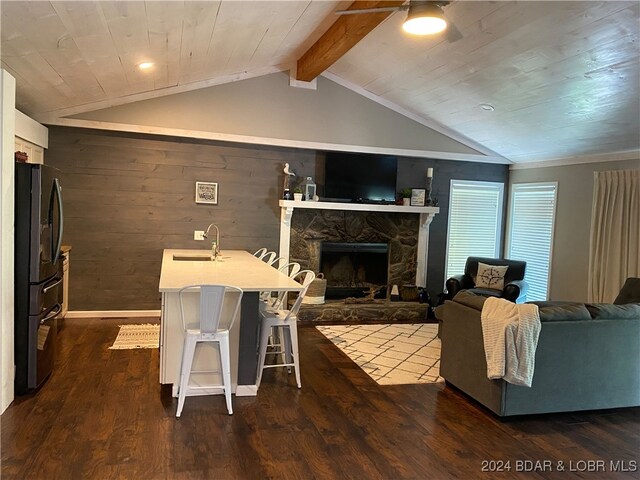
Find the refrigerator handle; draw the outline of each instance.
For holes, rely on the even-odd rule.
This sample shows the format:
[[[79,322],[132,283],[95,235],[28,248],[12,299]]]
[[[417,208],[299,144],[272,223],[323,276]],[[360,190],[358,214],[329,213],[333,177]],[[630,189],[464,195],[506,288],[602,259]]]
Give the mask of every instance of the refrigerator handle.
[[[53,258],[52,263],[55,264],[57,263],[60,255],[62,243],[63,231],[64,218],[63,213],[63,209],[61,189],[59,181],[56,177],[53,181],[52,194],[52,198],[55,193],[57,201],[59,226],[56,245],[53,254]],[[50,217],[50,221],[53,219]]]
[[[62,310],[62,308],[60,304],[56,304],[56,305],[46,317],[40,320],[41,325],[47,321],[57,316]]]
[[[45,294],[52,288],[62,283],[62,278],[54,278],[55,282],[51,284],[49,284],[45,287],[43,288],[42,293]]]

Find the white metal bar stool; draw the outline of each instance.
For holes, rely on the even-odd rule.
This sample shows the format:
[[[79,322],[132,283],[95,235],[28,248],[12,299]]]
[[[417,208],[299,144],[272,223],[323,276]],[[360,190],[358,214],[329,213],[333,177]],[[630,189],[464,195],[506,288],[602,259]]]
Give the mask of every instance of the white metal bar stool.
[[[265,253],[263,256],[259,257],[261,260],[270,265],[276,260],[276,256],[277,256],[276,252],[272,251]]]
[[[260,306],[261,309],[268,308],[280,308],[281,305],[286,297],[287,291],[283,292],[276,292],[275,297],[273,292],[261,292],[260,297],[261,301]],[[300,272],[301,268],[300,264],[296,262],[290,262],[277,269],[291,278],[295,278],[296,274]]]
[[[262,292],[261,294],[260,311],[267,309],[274,310],[280,309],[287,297],[287,291],[283,291],[281,292]],[[277,269],[291,278],[294,278],[300,272],[301,268],[300,264],[296,262],[290,262]],[[269,345],[279,344],[282,340],[278,337],[280,332],[277,329],[271,332],[269,339]],[[284,351],[283,353],[283,363],[284,361]]]
[[[276,257],[278,258],[274,258],[266,262],[269,264],[269,265],[277,269],[279,269],[281,265],[285,260],[285,258],[283,257]]]
[[[177,410],[176,417],[180,417],[186,396],[201,395],[207,395],[213,386],[189,386],[190,377],[194,373],[221,373],[224,393],[229,414],[233,414],[231,396],[231,376],[229,332],[238,314],[243,292],[240,288],[224,285],[192,285],[183,288],[179,291],[180,313],[185,337],[184,341]],[[211,342],[219,344],[221,372],[217,370],[206,370],[192,371],[192,367],[197,343]],[[199,294],[199,303],[196,315],[188,323],[185,317],[185,297]]]
[[[258,366],[257,385],[260,385],[263,370],[267,368],[284,367],[294,367],[297,386],[301,388],[299,365],[297,326],[297,315],[301,304],[308,287],[315,278],[315,274],[309,270],[303,270],[294,277],[304,286],[290,310],[282,309],[267,309],[260,312],[262,318],[261,329],[260,352]],[[266,354],[273,354],[279,357],[284,353],[284,362],[265,366]],[[278,337],[283,341],[278,345],[272,345],[272,350],[267,352],[271,330],[278,331]]]
[[[260,259],[262,259],[268,252],[268,250],[267,249],[263,247],[255,252],[253,255]]]
[[[291,278],[295,278],[301,270],[300,264],[296,262],[290,262],[280,267],[278,270]],[[271,303],[269,306],[277,309],[281,308],[283,303],[287,295],[287,291],[283,292],[278,292],[276,299],[271,298]]]

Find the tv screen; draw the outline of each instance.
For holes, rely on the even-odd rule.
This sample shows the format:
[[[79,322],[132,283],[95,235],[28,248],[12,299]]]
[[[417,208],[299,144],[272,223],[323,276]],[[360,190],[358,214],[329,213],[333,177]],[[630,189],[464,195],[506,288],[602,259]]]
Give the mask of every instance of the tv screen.
[[[396,192],[397,158],[393,156],[340,152],[327,152],[325,159],[325,197],[329,200],[339,200],[367,202],[395,203]]]

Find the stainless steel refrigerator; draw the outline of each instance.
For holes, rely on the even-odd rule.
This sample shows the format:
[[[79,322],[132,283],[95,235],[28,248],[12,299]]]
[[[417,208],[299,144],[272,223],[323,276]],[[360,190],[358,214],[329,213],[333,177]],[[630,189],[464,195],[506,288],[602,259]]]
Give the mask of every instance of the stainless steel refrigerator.
[[[62,268],[60,260],[63,229],[63,207],[58,170],[45,165],[22,163],[16,163],[15,172],[15,318],[15,394],[27,393],[39,387],[52,372],[55,359],[57,328],[56,316],[61,312],[58,293],[62,280]]]

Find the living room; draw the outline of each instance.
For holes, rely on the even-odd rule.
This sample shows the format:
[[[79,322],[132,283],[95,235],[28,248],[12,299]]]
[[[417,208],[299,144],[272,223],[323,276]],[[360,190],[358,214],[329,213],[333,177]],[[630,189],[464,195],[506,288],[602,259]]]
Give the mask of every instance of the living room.
[[[357,54],[367,57],[391,35],[399,12],[375,30],[326,73],[309,83],[277,65],[228,71],[197,86],[148,90],[142,72],[128,73],[135,92],[65,104],[45,86],[35,93],[21,75],[15,75],[16,106],[46,126],[48,134],[44,163],[59,169],[65,202],[64,244],[71,245],[70,308],[61,330],[56,371],[38,393],[16,398],[2,417],[3,474],[6,478],[57,476],[73,478],[211,478],[300,477],[447,478],[495,472],[510,462],[511,473],[554,476],[561,461],[577,475],[593,472],[588,461],[606,461],[606,470],[634,476],[638,444],[638,408],[542,415],[502,421],[462,392],[441,383],[381,385],[312,326],[300,326],[302,390],[285,371],[269,371],[256,398],[234,397],[234,416],[227,416],[220,397],[189,398],[179,422],[175,417],[175,399],[158,382],[158,350],[109,350],[120,324],[157,322],[161,301],[158,286],[162,249],[206,249],[192,234],[212,223],[219,224],[221,250],[279,251],[284,168],[287,163],[296,183],[311,176],[322,190],[326,151],[356,152],[397,157],[397,189],[424,189],[431,178],[430,194],[440,211],[430,220],[425,287],[435,302],[450,275],[461,273],[463,265],[448,265],[454,182],[486,182],[503,186],[496,208],[495,258],[508,256],[513,185],[533,183],[555,184],[555,211],[545,300],[589,302],[590,250],[595,172],[639,170],[637,58],[610,67],[628,80],[616,80],[619,120],[598,117],[584,105],[575,110],[521,113],[538,126],[527,140],[513,111],[501,117],[501,96],[469,94],[468,122],[496,131],[492,137],[471,127],[463,133],[444,126],[445,113],[437,122],[368,89],[348,75]],[[627,29],[626,40],[638,37],[638,6],[630,2],[598,11],[579,2],[569,2],[574,10],[558,12],[558,21],[577,18],[587,9],[598,28],[615,19]],[[463,1],[446,6],[465,38],[454,42],[471,57],[471,45],[483,31],[481,19],[496,27],[500,3],[482,6],[484,13],[466,13]],[[16,74],[17,27],[5,29],[5,13],[16,13],[3,5],[3,67]],[[213,206],[194,204],[194,182],[216,182],[219,202]],[[588,121],[581,133],[567,126],[566,143],[561,143],[559,124],[539,125],[554,115]],[[56,16],[79,27],[83,5],[61,13],[54,1]],[[614,124],[626,132],[608,142],[593,129]],[[327,29],[338,1],[313,29],[316,41]],[[541,24],[554,15],[529,6]],[[507,59],[481,74],[498,74],[511,62]],[[502,84],[504,98],[526,94],[533,85],[515,93]],[[21,1],[34,18],[52,18]],[[414,87],[421,89],[438,79],[437,72]],[[501,14],[518,17],[517,8],[509,3]],[[210,438],[227,438],[228,443],[212,445]],[[265,16],[264,5],[247,16]],[[411,41],[405,47],[414,53],[421,45]],[[637,56],[637,43],[622,50]],[[443,98],[444,110],[460,107]],[[227,62],[239,61],[231,48]],[[13,115],[4,106],[3,122]],[[3,93],[9,83],[3,71]],[[477,106],[485,102],[496,111]],[[463,95],[461,86],[451,96]],[[532,51],[525,45],[519,55]]]

